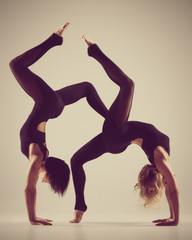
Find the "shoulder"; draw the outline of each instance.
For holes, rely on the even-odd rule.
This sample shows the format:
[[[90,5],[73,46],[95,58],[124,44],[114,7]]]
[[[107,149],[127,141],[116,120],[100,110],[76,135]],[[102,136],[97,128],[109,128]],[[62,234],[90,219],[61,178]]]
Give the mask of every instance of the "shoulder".
[[[32,170],[38,172],[42,166],[43,164],[44,154],[43,154],[39,145],[40,144],[35,143],[31,143],[29,146],[29,153],[28,157],[31,165]]]
[[[30,165],[27,176],[26,189],[26,190],[30,190],[30,191],[35,189],[36,188],[36,184],[43,165],[42,158],[43,160],[43,154],[41,152],[40,148],[37,144],[31,143],[29,149],[29,157]]]
[[[157,168],[159,171],[159,172],[163,174],[164,170],[168,168],[170,168],[170,159],[169,155],[165,149],[161,146],[157,146],[154,151],[154,163]]]
[[[154,160],[159,161],[164,160],[169,161],[169,154],[164,147],[160,146],[157,146],[154,150]]]
[[[177,191],[178,188],[177,185],[174,172],[173,172],[171,167],[170,164],[170,159],[168,154],[164,149],[164,148],[159,146],[155,149],[154,154],[154,163],[159,172],[160,173],[161,173],[164,179],[164,180],[167,184],[167,186],[171,192]]]
[[[169,156],[165,149],[163,147],[159,146],[155,148],[154,153],[154,163],[159,172],[163,175],[167,175],[167,172],[171,173],[172,172],[170,166],[170,161]]]
[[[41,161],[43,160],[43,156],[44,157],[40,147],[39,144],[35,143],[31,143],[29,146],[29,155],[28,153],[29,157],[29,160],[32,161],[35,159],[39,159]]]

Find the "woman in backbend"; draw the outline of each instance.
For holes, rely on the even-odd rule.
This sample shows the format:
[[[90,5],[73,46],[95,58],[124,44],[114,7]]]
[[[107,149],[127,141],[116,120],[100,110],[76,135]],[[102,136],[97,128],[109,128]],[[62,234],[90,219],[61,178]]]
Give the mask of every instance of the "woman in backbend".
[[[11,69],[17,81],[29,96],[32,97],[35,103],[32,112],[23,126],[20,131],[21,147],[22,153],[30,160],[30,166],[27,177],[27,181],[25,191],[26,204],[27,206],[29,220],[31,224],[40,225],[51,225],[50,220],[37,217],[36,212],[36,186],[40,172],[42,175],[42,181],[50,184],[53,191],[59,195],[63,195],[68,185],[70,171],[68,165],[62,160],[52,157],[48,157],[48,151],[46,147],[45,130],[46,122],[50,119],[57,118],[62,112],[65,106],[73,103],[86,96],[88,102],[92,108],[104,117],[106,118],[107,110],[102,102],[93,86],[89,82],[84,82],[72,85],[56,91],[52,89],[38,76],[29,70],[29,67],[39,59],[50,49],[55,46],[62,44],[63,40],[62,35],[66,28],[68,27],[69,23],[67,23],[42,43],[19,56],[13,59],[10,63]]]
[[[134,91],[134,82],[117,66],[103,53],[97,45],[92,43],[83,36],[84,39],[88,46],[88,55],[96,59],[100,63],[111,80],[120,87],[118,95],[110,108],[104,123],[102,132],[85,145],[75,153],[71,160],[71,165],[76,196],[74,218],[70,223],[77,223],[81,221],[83,215],[87,208],[84,197],[85,175],[83,168],[83,164],[100,156],[105,153],[111,153],[115,154],[123,152],[129,145],[134,143],[140,146],[143,150],[148,158],[150,163],[143,167],[139,175],[136,186],[140,191],[140,195],[144,200],[144,206],[149,205],[160,200],[163,188],[165,187],[165,191],[170,211],[170,217],[166,219],[159,219],[154,221],[157,225],[166,226],[177,225],[179,221],[179,202],[178,189],[174,174],[173,173],[170,166],[170,157],[169,138],[165,135],[156,129],[153,125],[141,122],[133,121],[127,121],[130,113]]]

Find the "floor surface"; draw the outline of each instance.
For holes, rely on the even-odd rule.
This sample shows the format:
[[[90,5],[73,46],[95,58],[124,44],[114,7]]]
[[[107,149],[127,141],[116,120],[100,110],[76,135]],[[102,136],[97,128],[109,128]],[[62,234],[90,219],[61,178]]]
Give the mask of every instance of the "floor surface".
[[[151,239],[160,240],[192,240],[192,222],[182,222],[176,227],[155,227],[152,223],[138,222],[91,222],[76,224],[64,223],[58,222],[51,226],[32,226],[26,222],[10,222],[12,223],[4,222],[0,222],[0,240],[35,240],[40,239],[49,240],[60,240],[58,239],[67,240],[121,240],[127,239],[134,240],[145,240]]]

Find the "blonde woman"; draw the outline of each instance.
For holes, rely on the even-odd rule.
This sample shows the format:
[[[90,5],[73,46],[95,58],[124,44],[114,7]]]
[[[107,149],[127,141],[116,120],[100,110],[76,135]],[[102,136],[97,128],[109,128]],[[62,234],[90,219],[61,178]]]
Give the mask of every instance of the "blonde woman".
[[[102,132],[75,153],[71,160],[71,166],[76,196],[74,219],[69,222],[76,223],[80,222],[87,208],[84,197],[85,175],[83,168],[83,164],[100,156],[105,153],[110,153],[117,154],[123,152],[131,144],[137,144],[142,148],[148,158],[150,163],[144,167],[139,175],[138,182],[135,187],[140,190],[140,195],[145,201],[144,205],[149,205],[154,202],[158,202],[161,197],[161,194],[164,186],[170,211],[170,215],[168,218],[155,220],[154,223],[159,226],[171,226],[179,224],[179,199],[178,188],[175,177],[170,166],[170,156],[169,138],[158,130],[153,125],[141,122],[133,121],[127,121],[130,113],[134,91],[134,82],[116,65],[103,53],[97,45],[90,42],[84,35],[83,37],[88,46],[88,55],[94,58],[101,64],[108,76],[114,83],[118,85],[120,89],[118,95],[109,110],[104,123]]]

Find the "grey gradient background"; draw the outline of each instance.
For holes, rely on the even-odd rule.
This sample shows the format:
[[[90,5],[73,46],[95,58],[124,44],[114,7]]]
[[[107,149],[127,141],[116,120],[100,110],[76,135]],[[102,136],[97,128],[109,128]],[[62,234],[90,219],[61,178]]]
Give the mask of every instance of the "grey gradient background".
[[[83,33],[98,43],[105,53],[135,81],[136,87],[130,120],[150,122],[170,137],[171,141],[171,165],[176,174],[179,186],[181,199],[181,218],[192,213],[191,202],[191,141],[192,123],[191,104],[192,100],[191,93],[192,85],[191,81],[192,71],[191,63],[192,49],[192,1],[188,0],[96,0],[72,0],[68,1],[60,0],[16,0],[0,0],[1,55],[0,59],[1,79],[0,97],[1,121],[0,131],[1,135],[0,200],[0,214],[3,219],[27,219],[24,198],[25,179],[29,165],[28,161],[20,151],[19,130],[33,107],[33,102],[20,87],[11,73],[8,64],[11,59],[16,56],[41,42],[63,23],[69,21],[71,25],[65,34],[63,46],[51,50],[36,64],[30,68],[41,76],[54,89],[58,89],[68,85],[84,81],[89,81],[93,83],[105,104],[109,107],[118,93],[118,87],[110,81],[103,70],[97,62],[87,57],[85,43],[80,39]],[[95,161],[90,162],[85,165],[85,169],[87,177],[86,196],[88,211],[83,220],[88,221],[92,219],[102,221],[108,219],[112,220],[137,218],[141,219],[167,217],[168,209],[165,199],[162,203],[160,208],[147,210],[138,205],[138,196],[134,193],[133,188],[137,180],[138,173],[142,166],[148,162],[143,152],[136,146],[130,146],[124,153],[117,155],[106,154]],[[58,119],[49,121],[47,125],[47,142],[50,154],[65,159],[68,164],[72,155],[85,143],[101,131],[103,119],[89,107],[84,99],[79,102],[66,108],[63,113]],[[67,221],[73,216],[74,194],[72,180],[64,197],[60,198],[50,192],[49,188],[44,184],[39,183],[37,187],[37,212],[40,217],[45,217],[57,220]]]

